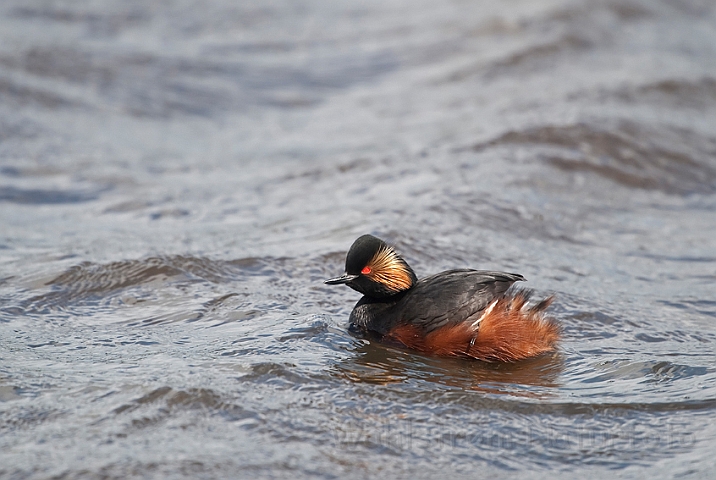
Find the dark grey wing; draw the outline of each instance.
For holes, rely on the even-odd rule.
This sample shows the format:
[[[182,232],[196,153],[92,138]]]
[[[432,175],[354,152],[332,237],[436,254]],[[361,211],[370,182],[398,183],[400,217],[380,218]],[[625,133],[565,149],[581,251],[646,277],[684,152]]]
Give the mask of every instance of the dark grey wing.
[[[451,270],[420,280],[405,299],[403,305],[402,318],[411,323],[418,325],[428,332],[449,324],[456,324],[472,318],[483,311],[495,300],[500,299],[514,282],[526,280],[522,275],[510,273],[491,271],[465,270]]]

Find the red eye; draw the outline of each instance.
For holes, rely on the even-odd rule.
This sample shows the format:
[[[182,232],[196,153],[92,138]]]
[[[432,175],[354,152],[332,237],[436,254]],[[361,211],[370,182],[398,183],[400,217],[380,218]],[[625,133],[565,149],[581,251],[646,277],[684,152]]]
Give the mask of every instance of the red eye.
[[[371,273],[371,271],[372,271],[370,267],[366,266],[361,270],[361,274],[367,275]]]

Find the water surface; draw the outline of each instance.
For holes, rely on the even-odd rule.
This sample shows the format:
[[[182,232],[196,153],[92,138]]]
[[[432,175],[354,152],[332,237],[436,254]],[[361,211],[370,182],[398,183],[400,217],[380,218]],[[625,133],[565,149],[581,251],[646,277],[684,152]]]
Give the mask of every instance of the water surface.
[[[305,1],[237,2],[43,1],[7,0],[0,11],[0,478],[412,478],[603,477],[706,478],[716,470],[716,65],[716,11],[711,2],[688,1],[336,2]],[[362,233],[373,233],[396,245],[421,277],[450,268],[470,267],[520,272],[539,295],[557,295],[552,311],[565,330],[558,353],[511,366],[432,358],[368,342],[347,333],[347,318],[359,295],[349,289],[322,285],[322,280],[341,273],[347,248]]]

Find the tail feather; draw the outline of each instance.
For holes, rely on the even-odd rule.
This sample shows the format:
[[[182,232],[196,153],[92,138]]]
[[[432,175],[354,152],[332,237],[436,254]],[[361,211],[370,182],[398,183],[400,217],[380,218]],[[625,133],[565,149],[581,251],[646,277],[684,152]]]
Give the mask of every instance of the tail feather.
[[[493,310],[486,315],[480,323],[478,334],[467,355],[481,360],[510,362],[532,357],[555,350],[560,337],[560,329],[556,322],[545,315],[545,311],[555,298],[549,297],[528,308],[524,308],[532,293],[522,290],[517,290],[498,301]]]

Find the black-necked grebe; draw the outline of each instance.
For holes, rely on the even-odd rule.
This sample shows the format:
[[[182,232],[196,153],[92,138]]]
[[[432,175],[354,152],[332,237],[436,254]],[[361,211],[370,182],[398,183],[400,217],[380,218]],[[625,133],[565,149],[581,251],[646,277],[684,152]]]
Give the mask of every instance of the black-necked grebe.
[[[344,275],[324,281],[328,284],[345,284],[364,295],[356,305],[350,316],[351,328],[390,343],[395,343],[427,354],[469,357],[486,361],[512,362],[554,351],[560,336],[559,326],[544,313],[554,298],[549,297],[531,306],[526,305],[532,293],[528,290],[509,288],[516,282],[525,280],[521,274],[466,269],[450,270],[419,280],[409,265],[394,249],[381,240],[371,235],[363,235],[354,242],[347,255]]]

